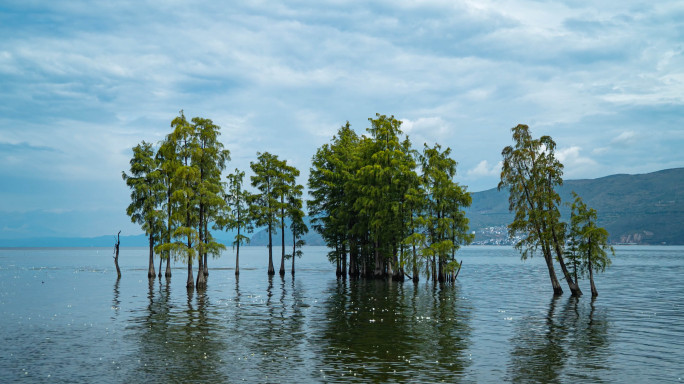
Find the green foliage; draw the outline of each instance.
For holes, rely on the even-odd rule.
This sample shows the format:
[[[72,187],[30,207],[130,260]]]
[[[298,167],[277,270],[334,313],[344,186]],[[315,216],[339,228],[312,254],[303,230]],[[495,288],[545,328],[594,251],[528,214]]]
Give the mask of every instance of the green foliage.
[[[573,192],[574,201],[571,205],[571,220],[568,238],[569,243],[568,252],[569,259],[577,269],[577,276],[585,276],[589,274],[589,268],[594,272],[602,272],[612,263],[608,253],[614,255],[614,251],[612,247],[608,245],[608,232],[603,228],[597,226],[597,214],[596,210],[587,207],[579,195]]]
[[[369,120],[372,126],[367,130],[370,136],[357,136],[348,123],[340,128],[330,144],[323,145],[313,157],[309,180],[309,213],[312,217],[313,227],[333,250],[330,259],[343,267],[349,250],[350,274],[371,274],[366,267],[371,268],[376,276],[392,274],[394,278],[402,279],[404,266],[413,265],[415,272],[422,261],[419,257],[438,255],[443,278],[453,264],[448,261],[459,245],[470,241],[471,236],[467,234],[468,222],[462,209],[470,204],[470,195],[454,181],[456,162],[449,158],[450,150],[441,152],[438,144],[433,152],[426,152],[423,176],[416,173],[418,155],[411,147],[411,141],[401,132],[401,122],[393,117],[378,114]],[[426,175],[425,171],[434,173]]]
[[[162,232],[163,228],[164,212],[158,209],[158,205],[163,201],[164,195],[164,190],[163,181],[160,174],[157,170],[152,145],[143,141],[133,149],[133,157],[130,161],[130,175],[122,171],[122,177],[126,184],[131,190],[131,202],[127,209],[126,213],[131,217],[131,221],[141,225],[146,234],[153,237]]]

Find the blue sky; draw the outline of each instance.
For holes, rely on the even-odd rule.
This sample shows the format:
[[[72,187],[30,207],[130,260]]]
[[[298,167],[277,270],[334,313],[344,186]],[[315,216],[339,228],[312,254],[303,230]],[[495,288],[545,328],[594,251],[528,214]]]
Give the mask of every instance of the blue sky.
[[[188,117],[206,116],[222,127],[222,140],[233,156],[228,168],[247,170],[257,151],[271,151],[302,169],[304,185],[312,154],[348,120],[362,134],[376,112],[398,117],[417,148],[436,142],[451,147],[458,164],[458,180],[473,192],[496,186],[501,148],[511,143],[509,129],[519,123],[529,124],[535,135],[549,134],[556,140],[567,179],[592,178],[618,173],[643,173],[684,165],[684,3],[680,1],[637,2],[519,1],[466,1],[284,2],[278,5],[257,1],[241,6],[212,1],[4,1],[0,10],[0,238],[47,236],[90,236],[141,233],[124,213],[130,197],[120,173],[127,169],[132,147],[143,140],[157,142],[170,131],[169,124],[182,108]]]

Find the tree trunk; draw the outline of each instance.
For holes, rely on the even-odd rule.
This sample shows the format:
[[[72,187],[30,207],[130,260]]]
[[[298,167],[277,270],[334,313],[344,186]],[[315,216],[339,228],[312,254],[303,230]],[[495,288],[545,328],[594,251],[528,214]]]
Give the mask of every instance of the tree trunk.
[[[121,271],[118,262],[120,243],[120,230],[117,235],[117,239],[115,245],[115,255],[114,260],[117,273],[117,279],[121,279]]]
[[[203,256],[202,258],[201,254],[198,258],[198,272],[196,284],[197,289],[205,289],[206,287],[206,277],[204,273],[203,274],[204,268]]]
[[[291,274],[294,279],[295,273],[295,267],[296,249],[296,238],[293,232],[293,244],[292,263]]]
[[[272,225],[270,221],[268,224],[268,235],[269,239],[268,246],[269,262],[268,271],[268,275],[275,275],[274,264],[273,266],[272,249]]]
[[[555,230],[552,225],[552,235],[554,243],[554,247],[557,257],[558,261],[560,265],[564,276],[566,280],[573,296],[581,296],[582,294],[581,290],[578,284],[573,279],[566,265],[562,254],[562,250],[557,237]]]
[[[162,263],[163,259],[160,254],[159,261],[158,278],[161,279],[162,275]]]
[[[191,257],[188,257],[188,275],[186,284],[186,288],[189,289],[194,289],[194,281],[192,267],[192,263],[193,261]]]
[[[154,262],[153,257],[154,253],[153,249],[154,243],[154,236],[150,234],[149,239],[149,259],[148,274],[148,278],[150,279],[154,279],[155,277]]]
[[[384,265],[383,265],[380,253],[379,244],[377,238],[374,242],[374,253],[375,257],[374,262],[375,266],[373,275],[374,277],[379,279],[384,277]]]
[[[171,275],[170,258],[170,252],[167,259],[165,274],[165,276],[167,279],[171,278],[172,273]]]
[[[589,274],[591,291],[592,295],[592,299],[598,296],[598,293],[594,282],[593,275],[593,266],[591,256],[591,237],[589,240],[588,249],[588,253],[587,257]]]
[[[341,263],[342,261],[341,270],[341,274],[343,278],[346,278],[347,268],[347,252],[346,245],[343,241],[342,243],[341,256]]]
[[[285,264],[284,266],[285,258],[285,242],[284,219],[284,212],[282,207],[281,210],[281,263],[279,272],[280,276],[284,276],[285,274]],[[282,195],[281,198],[281,204],[284,204],[283,199]]]
[[[235,275],[237,276],[240,274],[239,269],[239,257],[240,241],[238,240],[238,242],[236,245],[236,260]],[[239,239],[239,228],[238,230],[238,239]]]
[[[205,249],[204,254],[204,261],[203,265],[204,269],[204,273],[205,277],[209,275],[208,268],[208,253]],[[205,244],[207,244],[208,240],[208,222],[206,218],[205,217],[204,226],[204,232]]]
[[[552,284],[553,292],[554,290],[554,295],[562,295],[563,291],[557,278],[553,264],[553,261],[551,256],[548,247],[545,247],[544,252],[545,253],[544,258],[546,262]]]

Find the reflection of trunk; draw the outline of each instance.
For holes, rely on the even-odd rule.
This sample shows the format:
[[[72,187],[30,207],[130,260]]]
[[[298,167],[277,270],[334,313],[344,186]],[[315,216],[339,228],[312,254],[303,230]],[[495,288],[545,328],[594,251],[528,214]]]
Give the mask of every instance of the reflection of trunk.
[[[153,250],[154,242],[154,236],[150,233],[149,240],[149,261],[148,274],[148,278],[153,279],[154,279],[155,275],[154,264],[153,256],[154,254]]]
[[[117,279],[121,279],[121,273],[120,268],[118,262],[119,253],[120,241],[120,230],[117,235],[117,239],[115,245],[115,255],[114,260],[117,273]]]

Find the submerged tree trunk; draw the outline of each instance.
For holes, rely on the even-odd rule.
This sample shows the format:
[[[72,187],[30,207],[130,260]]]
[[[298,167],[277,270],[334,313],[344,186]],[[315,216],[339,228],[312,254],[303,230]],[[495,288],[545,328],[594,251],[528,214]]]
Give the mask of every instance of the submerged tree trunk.
[[[285,274],[285,242],[284,219],[284,212],[282,207],[281,209],[281,263],[279,272],[280,276],[284,276]],[[281,204],[284,204],[282,195],[281,198]]]
[[[237,233],[236,254],[236,260],[235,275],[238,276],[240,272],[239,271],[239,252],[241,239],[240,236],[240,227],[239,223],[240,221],[240,211],[238,206],[238,220]]]
[[[291,274],[294,279],[295,273],[295,266],[296,246],[296,242],[294,239],[294,233],[293,236],[293,248],[292,259],[292,263]]]
[[[172,273],[171,275],[170,258],[170,254],[169,252],[167,259],[165,274],[165,276],[167,279],[171,278]]]
[[[204,261],[203,265],[204,269],[204,273],[205,277],[209,275],[208,268],[208,253],[205,249],[204,254]],[[204,228],[205,244],[207,243],[208,239],[208,224],[206,219],[205,217]]]
[[[149,239],[149,259],[148,274],[148,278],[153,279],[155,278],[154,262],[153,257],[154,253],[153,249],[154,243],[154,236],[150,234]]]
[[[160,253],[159,261],[159,263],[158,276],[160,280],[162,276],[162,263],[163,259]]]
[[[117,273],[117,279],[121,279],[121,271],[118,262],[119,253],[120,241],[120,230],[117,235],[117,239],[115,243],[115,253],[114,260]]]
[[[274,264],[273,266],[272,249],[272,226],[271,222],[269,222],[268,227],[268,235],[269,239],[268,244],[269,264],[268,269],[268,275],[275,275]]]
[[[202,289],[206,288],[206,277],[203,271],[204,271],[204,266],[203,257],[200,255],[198,258],[198,273],[196,281],[196,285],[197,289]]]
[[[188,257],[188,275],[186,284],[186,288],[189,289],[194,289],[194,282],[192,266],[192,258]]]
[[[554,290],[554,295],[562,295],[563,291],[555,273],[555,271],[552,258],[550,254],[550,250],[548,248],[544,250],[544,254],[545,252],[544,258],[546,262],[552,284],[553,292]]]
[[[552,233],[554,244],[554,248],[556,252],[557,258],[564,276],[567,282],[569,288],[573,296],[581,296],[582,292],[579,286],[575,280],[573,280],[572,276],[567,267],[565,263],[563,258],[561,246],[559,242],[554,228],[552,226]]]
[[[592,295],[592,299],[598,296],[598,293],[594,282],[593,275],[593,266],[591,256],[591,238],[589,239],[587,260],[588,262],[588,267],[590,282],[591,291]]]

